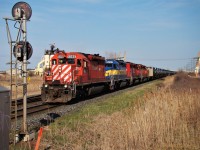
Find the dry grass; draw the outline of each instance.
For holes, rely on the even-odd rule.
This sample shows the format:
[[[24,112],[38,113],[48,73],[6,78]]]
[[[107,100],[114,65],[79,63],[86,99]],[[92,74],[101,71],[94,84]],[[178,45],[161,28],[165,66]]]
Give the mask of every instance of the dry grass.
[[[181,94],[183,95],[178,95],[174,92],[168,89],[162,89],[159,94],[155,92],[145,97],[145,104],[141,103],[142,99],[140,101],[137,105],[127,109],[122,112],[117,112],[110,116],[99,116],[96,120],[91,126],[87,128],[89,135],[93,138],[88,138],[94,144],[87,144],[88,149],[95,149],[99,148],[104,149],[168,149],[200,149],[200,142],[200,106],[199,97],[195,91],[195,93],[188,91]],[[83,137],[82,142],[86,143],[88,140]],[[84,132],[84,128],[83,131],[78,132]]]
[[[200,80],[190,80],[186,75],[179,75],[174,78],[168,78],[164,83],[165,86],[146,94],[141,98],[140,98],[130,106],[120,111],[115,112],[110,115],[102,113],[96,116],[93,116],[91,121],[86,122],[78,121],[71,128],[69,125],[57,122],[53,127],[50,127],[43,140],[41,145],[51,145],[52,149],[103,149],[107,150],[122,149],[151,150],[160,149],[182,149],[195,150],[200,149],[200,94]],[[84,116],[84,118],[88,118],[89,114],[88,112],[88,116]],[[185,86],[186,82],[188,86]]]
[[[29,81],[28,79],[28,88],[27,86],[28,91],[28,95],[32,95],[39,94],[41,93],[40,86],[41,86],[43,81],[42,82],[42,77],[38,76],[31,76]],[[0,75],[0,86],[3,86],[9,89],[10,89],[10,75],[6,74],[2,75]],[[23,93],[22,95],[23,90],[21,89],[23,89],[22,86],[18,86],[18,90],[17,94],[18,93],[17,97],[19,98],[22,97]],[[13,86],[13,99],[15,96],[15,86]],[[20,83],[24,82],[22,80],[22,78],[18,78],[19,83]],[[13,78],[13,83],[15,83],[15,81]]]

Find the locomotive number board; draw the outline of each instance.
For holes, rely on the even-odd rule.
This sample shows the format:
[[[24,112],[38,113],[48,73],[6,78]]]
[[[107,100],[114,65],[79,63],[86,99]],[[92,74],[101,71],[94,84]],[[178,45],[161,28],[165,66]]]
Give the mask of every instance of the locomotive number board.
[[[67,58],[76,58],[76,55],[68,55]]]

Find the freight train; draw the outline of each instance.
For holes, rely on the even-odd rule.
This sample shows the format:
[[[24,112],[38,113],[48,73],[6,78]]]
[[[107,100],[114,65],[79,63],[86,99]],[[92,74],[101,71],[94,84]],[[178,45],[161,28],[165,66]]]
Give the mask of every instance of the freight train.
[[[145,65],[132,63],[133,62],[126,62],[122,60],[114,59],[106,59],[98,54],[87,54],[79,52],[66,52],[57,50],[51,58],[51,67],[44,72],[43,78],[43,84],[41,88],[42,101],[46,103],[65,103],[75,98],[80,98],[89,96],[95,94],[99,93],[106,90],[115,90],[120,88],[124,86],[130,86],[137,82],[142,82],[159,78],[174,74],[174,72],[172,71],[151,67],[146,67]]]

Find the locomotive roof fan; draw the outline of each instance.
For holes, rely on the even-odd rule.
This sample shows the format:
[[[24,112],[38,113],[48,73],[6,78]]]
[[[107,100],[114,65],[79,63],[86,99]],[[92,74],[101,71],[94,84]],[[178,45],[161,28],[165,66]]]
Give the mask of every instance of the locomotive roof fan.
[[[15,4],[12,9],[12,15],[15,19],[19,19],[23,18],[24,13],[27,21],[28,20],[29,20],[32,14],[32,10],[29,4],[25,2],[19,2]]]

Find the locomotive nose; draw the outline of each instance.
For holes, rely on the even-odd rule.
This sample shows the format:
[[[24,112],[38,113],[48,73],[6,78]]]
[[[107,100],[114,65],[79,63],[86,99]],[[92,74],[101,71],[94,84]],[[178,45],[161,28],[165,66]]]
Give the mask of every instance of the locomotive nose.
[[[52,67],[53,79],[54,80],[59,80],[61,84],[67,83],[72,81],[72,72],[71,65],[65,64],[66,65],[62,65],[56,66],[56,65]]]

